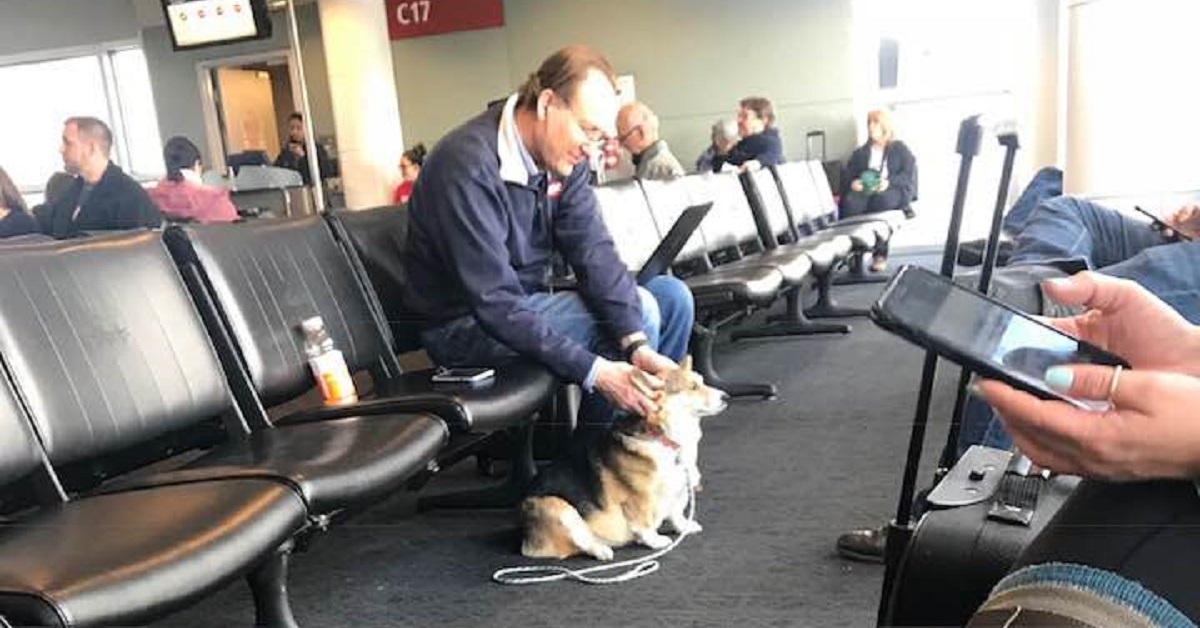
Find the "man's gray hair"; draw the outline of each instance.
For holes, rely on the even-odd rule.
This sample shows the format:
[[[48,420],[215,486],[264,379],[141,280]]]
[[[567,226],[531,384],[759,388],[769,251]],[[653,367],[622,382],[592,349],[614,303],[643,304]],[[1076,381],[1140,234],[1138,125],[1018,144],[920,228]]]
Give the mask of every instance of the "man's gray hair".
[[[728,141],[736,141],[740,138],[736,119],[730,118],[725,118],[717,121],[712,125],[711,131],[714,141],[718,138]]]

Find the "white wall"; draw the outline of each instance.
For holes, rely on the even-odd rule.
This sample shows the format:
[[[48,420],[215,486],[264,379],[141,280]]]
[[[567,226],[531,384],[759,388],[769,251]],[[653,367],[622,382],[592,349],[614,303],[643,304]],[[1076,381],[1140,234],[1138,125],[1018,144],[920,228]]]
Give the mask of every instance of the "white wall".
[[[1200,4],[1192,0],[1096,0],[1086,3],[1075,3],[1068,9],[1070,30],[1067,96],[1067,153],[1066,186],[1068,191],[1104,194],[1175,191],[1200,189],[1200,164],[1194,148],[1200,144],[1200,125],[1195,124],[1197,104],[1200,100],[1200,81],[1195,81],[1191,59],[1195,56],[1195,25],[1200,22]]]
[[[40,51],[99,44],[124,40],[135,40],[139,34],[134,9],[128,0],[32,0],[2,0],[0,4],[0,58]]]
[[[831,156],[845,156],[854,146],[851,15],[851,0],[564,0],[506,0],[504,28],[393,41],[396,78],[406,143],[434,140],[482,108],[486,102],[512,92],[547,55],[567,43],[587,43],[606,55],[620,74],[634,74],[638,98],[648,103],[661,117],[664,137],[687,166],[708,143],[710,125],[719,117],[733,115],[740,97],[764,94],[774,101],[788,156],[798,158],[804,155],[804,136],[808,130],[823,129],[828,133]]]

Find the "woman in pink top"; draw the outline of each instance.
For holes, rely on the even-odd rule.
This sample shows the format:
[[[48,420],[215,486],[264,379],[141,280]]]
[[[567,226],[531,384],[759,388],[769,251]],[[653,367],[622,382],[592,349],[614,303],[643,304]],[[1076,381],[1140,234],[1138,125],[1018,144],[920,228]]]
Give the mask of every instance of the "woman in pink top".
[[[159,182],[156,187],[147,191],[167,219],[192,221],[200,223],[227,222],[237,220],[238,214],[227,189],[204,185],[200,182],[202,168],[199,150],[192,142],[180,136],[170,138],[164,147],[164,159],[167,170],[167,177]]]

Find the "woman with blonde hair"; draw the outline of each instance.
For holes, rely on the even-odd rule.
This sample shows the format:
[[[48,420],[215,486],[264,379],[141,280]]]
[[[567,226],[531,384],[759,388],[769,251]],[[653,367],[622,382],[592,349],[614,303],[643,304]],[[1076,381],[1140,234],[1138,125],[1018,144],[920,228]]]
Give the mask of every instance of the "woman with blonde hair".
[[[848,164],[840,201],[840,217],[845,218],[866,214],[905,209],[917,198],[917,170],[915,158],[906,145],[895,137],[890,115],[886,110],[873,110],[867,115],[868,141],[852,153]],[[877,272],[886,268],[886,249],[876,249],[870,269]]]

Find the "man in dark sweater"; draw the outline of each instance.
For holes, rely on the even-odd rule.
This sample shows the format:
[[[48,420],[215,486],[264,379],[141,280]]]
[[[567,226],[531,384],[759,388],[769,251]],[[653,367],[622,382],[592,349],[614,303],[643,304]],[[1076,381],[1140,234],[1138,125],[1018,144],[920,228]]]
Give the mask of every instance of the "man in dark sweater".
[[[607,136],[612,136],[618,103],[613,72],[605,58],[582,46],[570,46],[549,57],[518,92],[447,134],[427,157],[409,203],[410,219],[405,259],[411,275],[405,300],[428,321],[421,336],[428,352],[440,365],[496,365],[519,355],[540,362],[568,381],[579,383],[590,393],[580,413],[581,425],[602,426],[612,422],[612,406],[645,415],[657,407],[651,395],[637,384],[636,372],[661,373],[685,355],[693,319],[693,302],[685,284],[671,277],[659,277],[639,289],[616,253],[612,239],[599,217],[595,196],[588,184],[587,155]],[[572,266],[579,281],[577,291],[550,293],[546,284],[554,251]]]
[[[142,187],[109,160],[113,137],[105,122],[89,117],[72,117],[65,122],[60,150],[65,170],[76,177],[66,191],[35,211],[41,232],[56,238],[69,238],[93,231],[138,229],[159,227],[162,221],[161,213]]]
[[[293,112],[288,119],[288,130],[289,134],[280,153],[274,162],[274,166],[290,169],[299,173],[304,184],[312,185],[311,173],[307,153],[307,138],[303,115],[298,112]],[[334,176],[334,169],[330,159],[323,145],[316,143],[316,148],[319,174],[322,180]]]
[[[764,97],[749,97],[740,101],[737,121],[741,139],[728,154],[722,158],[714,160],[713,166],[714,172],[719,172],[725,162],[742,169],[749,161],[756,161],[763,166],[777,165],[784,162],[782,140],[778,130],[774,125],[775,119],[772,102]]]

